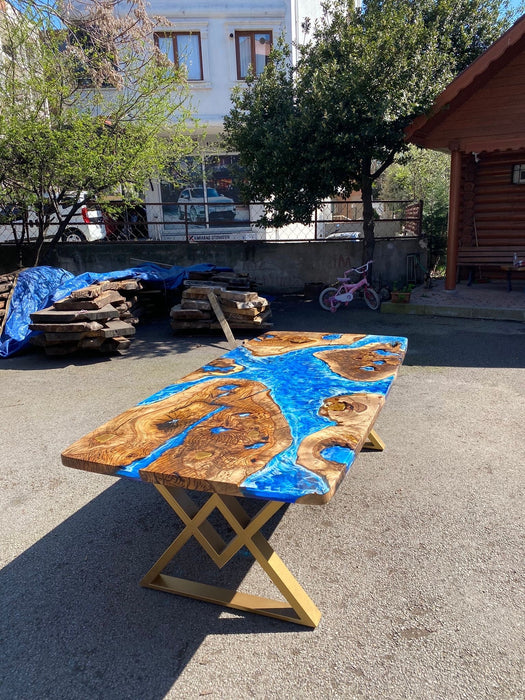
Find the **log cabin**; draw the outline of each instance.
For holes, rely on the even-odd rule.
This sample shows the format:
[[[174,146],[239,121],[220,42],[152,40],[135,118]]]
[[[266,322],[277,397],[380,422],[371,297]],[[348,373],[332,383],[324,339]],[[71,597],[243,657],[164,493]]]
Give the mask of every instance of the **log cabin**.
[[[423,147],[451,153],[451,168],[447,254],[446,289],[454,290],[458,280],[468,273],[470,283],[474,274],[496,279],[505,275],[504,266],[513,264],[514,259],[525,259],[525,14],[516,23],[447,86],[436,99],[429,113],[417,117],[405,130],[405,140]]]

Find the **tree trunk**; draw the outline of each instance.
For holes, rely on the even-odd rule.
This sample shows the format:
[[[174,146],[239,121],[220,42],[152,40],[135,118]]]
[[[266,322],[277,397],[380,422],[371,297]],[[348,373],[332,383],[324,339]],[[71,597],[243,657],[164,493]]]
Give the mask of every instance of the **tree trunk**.
[[[363,206],[363,222],[364,244],[364,256],[363,263],[373,259],[375,245],[374,226],[373,194],[372,185],[373,181],[370,173],[371,167],[371,160],[365,160],[363,163],[363,169],[361,186],[361,190]]]
[[[49,241],[49,245],[46,251],[46,258],[56,249],[57,243],[62,240],[62,236],[65,232],[74,215],[81,209],[85,202],[78,202],[72,206],[66,217],[58,221],[58,228],[53,238]],[[39,232],[37,244],[37,251],[34,263],[35,266],[39,264],[42,251],[45,242],[45,232],[50,224],[49,218],[43,221],[39,221]]]

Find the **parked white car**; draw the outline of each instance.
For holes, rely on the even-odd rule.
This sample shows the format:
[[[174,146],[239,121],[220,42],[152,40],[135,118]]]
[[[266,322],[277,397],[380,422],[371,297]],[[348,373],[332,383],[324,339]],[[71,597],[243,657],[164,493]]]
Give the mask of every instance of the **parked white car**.
[[[179,220],[189,219],[193,223],[206,220],[212,221],[217,220],[232,220],[235,218],[236,210],[233,199],[219,194],[215,188],[207,187],[205,197],[204,188],[200,187],[195,188],[186,188],[182,190],[178,198]],[[207,208],[208,216],[206,216],[206,209]]]
[[[363,238],[363,233],[356,231],[345,231],[341,232],[336,232],[325,236],[325,240],[359,240]]]
[[[62,242],[91,242],[106,239],[106,229],[103,219],[102,212],[93,206],[83,205],[73,216],[61,238]],[[22,220],[19,212],[15,207],[3,208],[0,212],[0,242],[13,242],[14,238],[11,222],[12,221],[18,234],[22,235]],[[29,240],[36,238],[38,234],[35,215],[29,212]],[[58,229],[58,220],[55,215],[45,233],[45,239],[53,238]],[[60,204],[61,216],[66,217],[72,206],[72,199],[64,199]]]

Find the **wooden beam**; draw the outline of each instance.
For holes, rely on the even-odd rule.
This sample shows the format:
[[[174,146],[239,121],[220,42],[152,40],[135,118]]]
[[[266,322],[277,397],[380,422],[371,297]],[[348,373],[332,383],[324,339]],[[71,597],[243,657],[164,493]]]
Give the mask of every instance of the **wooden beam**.
[[[216,297],[213,291],[209,290],[207,295],[208,299],[215,314],[228,341],[229,347],[234,350],[237,346],[237,344],[230,327],[227,321]]]
[[[459,225],[461,198],[461,172],[462,152],[457,148],[452,150],[451,161],[450,184],[449,209],[448,234],[447,241],[447,261],[445,289],[451,291],[456,288],[457,263],[459,232]]]

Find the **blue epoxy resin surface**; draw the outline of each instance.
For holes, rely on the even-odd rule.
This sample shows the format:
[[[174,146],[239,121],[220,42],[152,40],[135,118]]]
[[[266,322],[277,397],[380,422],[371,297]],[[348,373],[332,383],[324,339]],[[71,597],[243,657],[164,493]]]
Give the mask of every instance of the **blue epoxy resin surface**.
[[[370,393],[386,395],[393,380],[393,376],[367,381],[353,381],[334,372],[325,361],[317,356],[320,352],[371,347],[379,343],[382,347],[375,352],[380,356],[394,355],[407,347],[405,338],[377,336],[368,336],[350,345],[337,344],[341,334],[324,335],[322,339],[330,342],[309,347],[292,349],[282,354],[257,356],[245,347],[240,347],[225,354],[222,358],[232,361],[231,368],[210,363],[201,368],[201,376],[190,381],[183,381],[169,386],[140,403],[146,405],[161,401],[198,384],[203,384],[220,375],[230,375],[231,381],[220,386],[222,397],[237,387],[235,380],[249,380],[264,384],[272,398],[279,407],[290,429],[292,441],[290,446],[273,457],[264,468],[246,478],[239,486],[245,495],[292,502],[306,494],[325,494],[330,487],[323,475],[316,474],[297,461],[298,448],[305,435],[315,433],[335,423],[319,412],[324,400],[328,397],[344,394],[363,394]],[[198,423],[196,423],[146,457],[118,470],[117,475],[139,479],[139,470],[154,462],[162,452],[180,444]],[[319,452],[322,458],[341,464],[347,471],[356,456],[350,448],[333,445]],[[216,434],[228,431],[227,427],[213,427],[210,432]],[[373,372],[374,366],[361,366],[363,372]],[[255,449],[263,443],[247,444],[245,449]],[[377,359],[373,364],[382,365],[385,360]],[[395,350],[385,349],[385,345],[395,345]]]
[[[86,462],[91,470],[136,479],[206,491],[283,501],[326,502],[333,494],[367,438],[404,357],[407,345],[406,338],[374,335],[306,333],[275,331],[251,340],[149,397],[128,411],[71,446],[62,456],[74,466]]]

